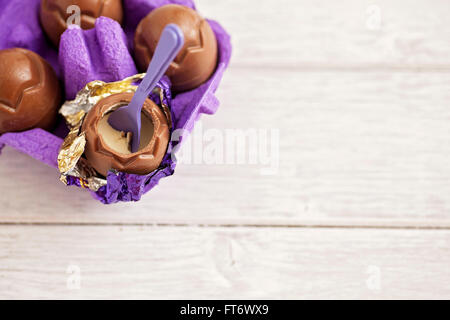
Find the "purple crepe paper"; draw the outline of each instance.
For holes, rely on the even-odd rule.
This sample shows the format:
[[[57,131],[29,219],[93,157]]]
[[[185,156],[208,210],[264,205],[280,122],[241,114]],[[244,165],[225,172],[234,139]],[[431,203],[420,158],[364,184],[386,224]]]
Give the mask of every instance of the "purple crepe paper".
[[[218,110],[219,102],[213,93],[215,93],[222,78],[225,70],[229,63],[231,56],[231,48],[230,37],[222,27],[216,22],[212,20],[208,20],[208,21],[216,36],[218,42],[219,54],[218,65],[215,72],[208,81],[196,89],[186,92],[178,94],[172,102],[172,112],[174,113],[175,123],[175,128],[185,130],[188,132],[192,131],[194,124],[199,118],[201,114],[213,114]],[[186,138],[184,135],[181,139]]]
[[[102,18],[94,30],[86,31],[71,29],[65,33],[76,32],[77,36],[85,40],[74,44],[76,48],[68,44],[61,48],[60,57],[61,67],[58,62],[56,49],[51,44],[40,27],[38,11],[40,0],[10,0],[0,2],[0,20],[2,24],[0,31],[0,49],[15,47],[23,47],[38,53],[52,65],[59,76],[63,68],[64,78],[69,87],[66,93],[68,97],[74,94],[74,88],[81,88],[90,80],[116,81],[135,73],[135,66],[127,53],[132,46],[135,29],[140,20],[156,7],[171,3],[181,4],[196,9],[192,0],[124,0],[125,17],[124,26],[128,44],[124,43],[123,32],[115,23]],[[219,61],[216,71],[208,81],[194,90],[178,94],[171,102],[171,110],[173,115],[174,129],[181,129],[180,140],[171,142],[166,155],[159,169],[146,176],[110,172],[107,178],[108,185],[101,189],[93,196],[104,203],[112,203],[120,201],[138,201],[142,195],[157,185],[160,179],[173,173],[176,164],[173,160],[171,154],[177,144],[184,139],[193,128],[196,120],[203,114],[214,114],[220,104],[214,94],[231,57],[231,48],[230,37],[216,21],[208,20],[217,38],[219,47]],[[57,156],[62,139],[41,129],[34,129],[20,133],[6,133],[0,137],[0,150],[5,144],[15,148],[55,168]],[[71,60],[65,50],[77,52],[78,57]],[[68,178],[68,184],[80,186],[76,179]],[[100,43],[104,40],[112,39],[117,44]],[[78,59],[88,63],[89,68],[83,68]],[[76,78],[72,77],[68,71],[78,72]],[[109,27],[114,30],[113,34],[107,35]],[[53,133],[65,131],[60,128]],[[85,48],[77,48],[78,44]],[[86,60],[88,53],[90,62]]]
[[[96,80],[101,80],[107,82],[117,81],[133,75],[137,74],[137,69],[128,49],[125,34],[118,22],[108,18],[100,17],[95,22],[95,28],[90,30],[82,30],[78,25],[72,25],[65,31],[61,37],[59,52],[59,63],[61,67],[64,81],[67,100],[73,100],[78,92],[89,82]]]
[[[28,131],[17,133],[6,133],[0,136],[0,151],[4,145],[10,146],[29,155],[38,160],[50,166],[57,168],[57,158],[60,147],[63,141],[62,139],[40,128],[36,128]]]

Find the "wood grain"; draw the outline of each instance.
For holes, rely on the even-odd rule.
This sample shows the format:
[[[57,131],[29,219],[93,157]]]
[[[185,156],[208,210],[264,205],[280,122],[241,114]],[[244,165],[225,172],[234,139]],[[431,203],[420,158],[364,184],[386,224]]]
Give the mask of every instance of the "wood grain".
[[[345,231],[330,229],[210,228],[82,227],[36,226],[1,226],[0,231],[0,298],[57,298],[123,298],[178,299],[211,298],[256,299],[350,298],[371,299],[394,298],[429,298],[450,299],[450,268],[443,267],[450,263],[448,251],[450,231],[378,230],[349,229]],[[66,271],[80,271],[75,275]]]
[[[261,175],[267,164],[249,164],[248,159],[261,151],[245,146],[245,164],[179,164],[174,176],[164,180],[139,202],[105,206],[93,200],[87,191],[61,185],[56,171],[10,148],[4,148],[0,160],[0,299],[47,298],[65,299],[69,298],[238,299],[323,299],[450,298],[450,142],[450,42],[450,1],[400,0],[346,0],[338,1],[274,0],[224,1],[196,0],[197,6],[205,16],[218,20],[231,34],[234,47],[232,62],[218,91],[221,107],[216,116],[203,118],[195,137],[222,135],[231,130],[274,129],[279,131],[279,166],[275,175]],[[80,289],[73,289],[75,276],[69,272],[81,271]],[[206,148],[211,141],[203,141],[201,147]]]
[[[261,175],[261,169],[267,165],[250,165],[180,164],[174,176],[164,180],[138,203],[105,206],[91,199],[88,192],[71,187],[67,188],[59,182],[56,172],[7,147],[0,159],[0,203],[3,209],[0,213],[0,220],[6,222],[135,223],[240,224],[338,225],[417,226],[450,227],[450,129],[449,124],[450,74],[438,72],[301,72],[284,70],[272,71],[231,68],[218,94],[223,104],[216,116],[203,118],[201,127],[203,133],[215,128],[224,135],[227,129],[239,130],[272,128],[280,130],[279,157],[279,170],[275,175]],[[20,189],[21,201],[16,197]]]
[[[243,67],[295,68],[308,70],[325,69],[347,70],[352,69],[364,71],[368,69],[443,69],[450,70],[450,24],[448,18],[450,11],[450,2],[446,0],[435,0],[431,4],[424,0],[365,0],[319,1],[297,0],[251,0],[244,3],[237,0],[219,1],[201,0],[196,2],[199,9],[205,16],[215,18],[221,22],[231,34],[234,47],[233,65]]]

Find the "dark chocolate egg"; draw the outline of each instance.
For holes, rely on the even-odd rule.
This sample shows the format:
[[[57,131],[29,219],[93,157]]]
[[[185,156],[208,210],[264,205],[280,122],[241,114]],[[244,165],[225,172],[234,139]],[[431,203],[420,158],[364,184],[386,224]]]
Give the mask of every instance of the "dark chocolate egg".
[[[53,69],[44,59],[34,52],[24,49],[14,48],[12,49],[0,50],[0,133],[21,131],[38,127],[45,129],[50,129],[55,122],[57,113],[61,100],[61,96],[60,85]]]
[[[179,26],[184,34],[185,41],[184,45],[166,73],[170,78],[173,90],[177,92],[186,91],[197,87],[204,82],[212,75],[216,68],[218,52],[217,41],[213,32],[208,22],[199,15],[196,11],[184,6],[171,4],[160,7],[149,13],[139,24],[136,31],[134,40],[135,46],[135,59],[141,71],[145,72],[153,55],[162,32],[166,25],[173,23]]]
[[[80,10],[80,25],[82,29],[90,29],[94,27],[96,18],[103,16],[113,19],[121,23],[123,18],[123,9],[121,0],[42,0],[40,10],[40,18],[43,28],[50,39],[56,46],[59,46],[60,37],[67,28],[67,21],[77,12],[72,10],[71,6],[76,5]]]
[[[134,153],[119,152],[110,145],[105,136],[106,133],[101,124],[104,117],[110,112],[121,106],[128,105],[133,97],[134,93],[118,93],[105,98],[101,100],[89,111],[83,123],[82,128],[86,138],[85,156],[91,166],[102,175],[106,176],[109,170],[114,169],[118,171],[142,175],[150,173],[159,167],[166,153],[170,136],[169,127],[169,123],[164,113],[154,102],[147,98],[144,103],[143,108],[143,116],[149,119],[151,127],[151,134],[146,138],[142,133],[145,129],[145,121],[142,121],[141,134],[141,146],[139,151]],[[144,145],[142,139],[147,139]]]

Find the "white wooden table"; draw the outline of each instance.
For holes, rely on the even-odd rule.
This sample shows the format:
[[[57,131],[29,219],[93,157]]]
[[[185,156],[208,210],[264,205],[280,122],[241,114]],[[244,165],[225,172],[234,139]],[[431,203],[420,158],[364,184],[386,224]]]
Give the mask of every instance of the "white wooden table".
[[[218,92],[221,107],[215,116],[202,118],[203,132],[213,129],[279,129],[279,171],[274,175],[261,175],[261,165],[180,164],[173,177],[165,179],[139,202],[105,206],[93,200],[87,191],[62,186],[56,171],[10,148],[4,148],[0,161],[0,298],[274,298],[450,298],[450,28],[448,0],[370,0],[317,1],[297,0],[265,0],[239,1],[197,0],[198,8],[206,16],[219,20],[232,35],[234,48],[232,63]]]

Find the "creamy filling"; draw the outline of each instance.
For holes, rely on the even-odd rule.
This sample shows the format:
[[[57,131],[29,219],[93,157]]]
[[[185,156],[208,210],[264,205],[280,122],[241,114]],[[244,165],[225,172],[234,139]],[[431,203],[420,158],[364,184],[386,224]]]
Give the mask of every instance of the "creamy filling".
[[[98,132],[107,146],[116,152],[122,154],[131,154],[131,150],[132,132],[127,132],[119,131],[113,128],[108,122],[109,117],[111,113],[107,113],[99,122],[98,127]],[[143,111],[141,114],[141,126],[139,151],[146,147],[150,142],[152,138],[154,131],[154,127],[153,123],[147,115]]]

